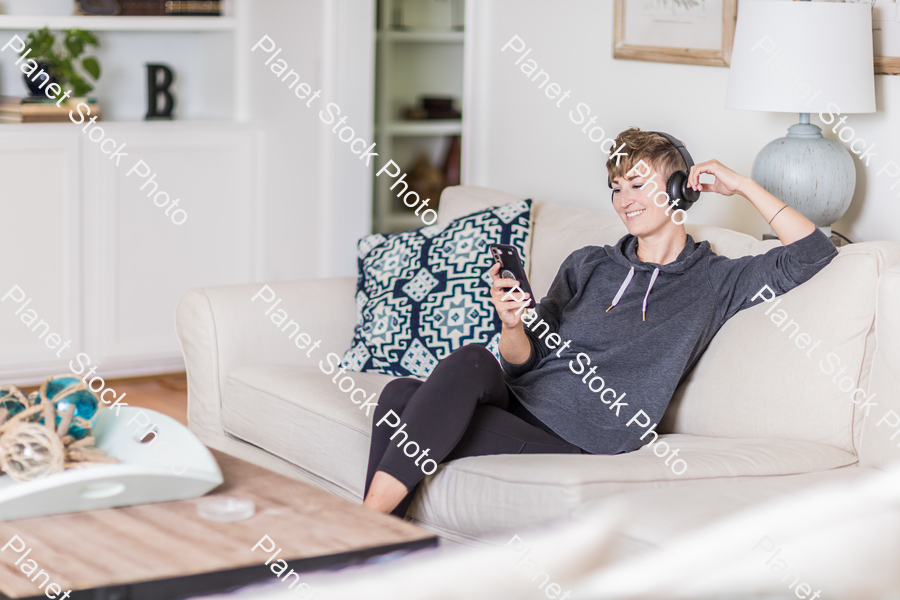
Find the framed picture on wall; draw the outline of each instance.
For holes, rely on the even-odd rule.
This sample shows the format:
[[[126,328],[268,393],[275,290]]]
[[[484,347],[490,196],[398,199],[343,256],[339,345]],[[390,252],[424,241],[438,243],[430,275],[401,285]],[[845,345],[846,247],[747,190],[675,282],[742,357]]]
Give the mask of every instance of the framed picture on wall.
[[[900,75],[900,9],[898,9],[898,0],[841,0],[839,1],[869,4],[872,9],[874,56],[874,64],[875,74]]]
[[[736,22],[737,0],[615,0],[614,58],[621,59],[716,66],[729,66]]]

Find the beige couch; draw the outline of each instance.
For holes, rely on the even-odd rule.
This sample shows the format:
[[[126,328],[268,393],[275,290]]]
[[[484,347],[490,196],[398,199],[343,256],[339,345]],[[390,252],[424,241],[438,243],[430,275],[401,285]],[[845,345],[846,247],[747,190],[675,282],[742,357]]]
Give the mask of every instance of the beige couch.
[[[621,456],[513,455],[467,458],[445,465],[427,479],[409,513],[415,521],[449,539],[465,541],[567,515],[586,504],[618,497],[636,510],[619,536],[618,553],[663,546],[671,538],[750,505],[824,481],[851,483],[860,476],[900,458],[892,415],[900,412],[900,243],[875,242],[850,245],[813,280],[783,296],[779,306],[819,345],[809,357],[765,315],[766,304],[741,312],[722,328],[694,370],[681,385],[659,429],[690,467],[678,477],[647,447]],[[263,314],[270,305],[250,301],[263,284],[187,290],[177,306],[176,328],[188,368],[190,428],[208,445],[359,501],[364,483],[371,421],[317,366],[329,351],[341,354],[348,346],[356,320],[355,278],[270,283],[284,310],[320,345],[309,358]],[[534,203],[528,275],[538,298],[545,294],[561,261],[577,247],[611,244],[627,232],[617,216],[538,201]],[[445,222],[487,206],[503,204],[519,197],[481,188],[457,187],[443,192],[439,221]],[[733,257],[762,252],[777,245],[714,226],[687,226],[695,240],[708,239],[716,253]],[[818,365],[831,352],[849,376],[878,403],[867,416]],[[381,389],[391,378],[381,374],[353,373],[358,386],[370,393]]]

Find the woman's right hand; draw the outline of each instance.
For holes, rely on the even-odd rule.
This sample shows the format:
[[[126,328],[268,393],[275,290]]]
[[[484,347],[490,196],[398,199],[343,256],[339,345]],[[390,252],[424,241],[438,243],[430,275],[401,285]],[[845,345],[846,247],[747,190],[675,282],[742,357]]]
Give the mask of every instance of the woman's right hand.
[[[514,328],[521,324],[521,315],[525,313],[519,309],[530,305],[530,295],[525,292],[515,292],[507,297],[508,291],[503,290],[514,288],[520,284],[517,280],[499,277],[499,273],[501,266],[498,261],[489,272],[492,280],[491,291],[491,299],[503,325],[508,328]],[[521,301],[513,300],[522,297]],[[503,297],[507,296],[506,301]]]

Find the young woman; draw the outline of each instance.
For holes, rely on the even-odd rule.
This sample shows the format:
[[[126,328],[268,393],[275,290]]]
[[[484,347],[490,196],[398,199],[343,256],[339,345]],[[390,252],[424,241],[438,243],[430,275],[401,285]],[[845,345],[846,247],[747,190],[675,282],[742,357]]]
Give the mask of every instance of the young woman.
[[[527,297],[510,298],[505,291],[518,283],[498,276],[499,264],[491,268],[491,298],[502,322],[500,345],[501,364],[482,346],[465,345],[440,362],[425,382],[410,378],[395,379],[385,387],[375,412],[363,506],[403,517],[419,482],[425,477],[422,467],[400,450],[405,437],[392,441],[397,429],[374,426],[390,410],[400,417],[411,440],[430,450],[429,458],[439,463],[470,456],[525,453],[614,454],[633,451],[643,445],[646,431],[637,426],[627,427],[622,408],[631,416],[640,408],[657,424],[679,383],[692,368],[724,321],[755,303],[751,299],[765,284],[780,295],[811,278],[837,255],[832,243],[807,219],[751,180],[712,160],[691,167],[685,185],[695,191],[744,196],[770,224],[784,246],[758,256],[730,259],[713,254],[707,241],[697,243],[666,213],[667,205],[655,199],[655,181],[663,191],[671,173],[688,168],[683,157],[670,140],[655,133],[632,128],[620,133],[613,148],[625,144],[629,156],[606,162],[613,191],[612,204],[630,232],[613,246],[589,246],[573,252],[563,263],[549,291],[536,308],[537,317],[549,325],[549,330],[572,344],[551,349],[545,337],[523,327],[522,316]],[[588,387],[587,372],[613,391],[614,403]],[[714,183],[699,183],[700,174],[713,175]]]

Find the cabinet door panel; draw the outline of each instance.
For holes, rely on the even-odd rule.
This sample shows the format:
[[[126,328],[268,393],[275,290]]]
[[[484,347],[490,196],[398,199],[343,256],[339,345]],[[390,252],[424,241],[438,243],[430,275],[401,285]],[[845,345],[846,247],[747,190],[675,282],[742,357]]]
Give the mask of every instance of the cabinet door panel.
[[[24,293],[25,299],[17,303],[20,294],[15,292],[0,303],[0,382],[26,384],[60,371],[81,345],[81,288],[80,222],[81,217],[80,134],[74,126],[65,129],[55,125],[0,125],[0,238],[3,250],[0,260],[0,297],[6,296],[17,285]],[[48,347],[46,341],[53,333],[61,338],[55,350]],[[36,312],[37,318],[27,326],[22,320],[23,315],[29,320]],[[66,341],[72,341],[68,348],[62,349]]]
[[[126,156],[118,167],[93,143],[85,140],[86,173],[86,317],[88,345],[109,368],[136,372],[181,367],[181,355],[174,332],[174,311],[179,296],[189,288],[247,282],[256,280],[257,250],[258,168],[261,134],[253,128],[229,124],[176,123],[148,124],[104,124],[106,135],[125,145]],[[143,165],[128,175],[139,160],[149,167],[149,176]]]

